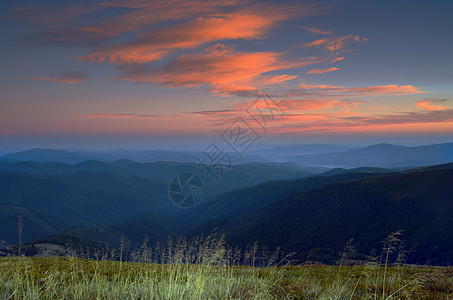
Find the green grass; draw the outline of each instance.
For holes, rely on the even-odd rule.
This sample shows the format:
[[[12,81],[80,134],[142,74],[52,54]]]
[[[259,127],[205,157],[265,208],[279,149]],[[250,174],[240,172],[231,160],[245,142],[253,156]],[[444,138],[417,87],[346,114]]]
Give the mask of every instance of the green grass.
[[[376,299],[453,299],[453,267],[412,266],[403,264],[407,253],[398,249],[400,232],[394,232],[386,238],[380,257],[373,257],[357,266],[346,266],[355,255],[351,240],[346,246],[337,266],[313,265],[292,266],[291,256],[282,257],[277,250],[272,253],[269,249],[257,247],[257,242],[243,250],[227,246],[224,236],[199,237],[189,240],[182,238],[175,241],[169,239],[167,245],[157,243],[154,247],[149,247],[146,239],[141,248],[131,252],[126,250],[127,241],[122,241],[120,249],[99,249],[94,253],[75,253],[68,257],[33,257],[15,256],[0,258],[0,299]],[[395,253],[399,254],[394,262],[389,261],[390,256]]]
[[[375,266],[322,266],[318,265],[256,268],[248,266],[223,266],[196,264],[160,264],[101,261],[69,257],[65,258],[44,258],[10,257],[0,259],[0,299],[453,299],[453,268],[432,267],[396,266],[386,268]]]

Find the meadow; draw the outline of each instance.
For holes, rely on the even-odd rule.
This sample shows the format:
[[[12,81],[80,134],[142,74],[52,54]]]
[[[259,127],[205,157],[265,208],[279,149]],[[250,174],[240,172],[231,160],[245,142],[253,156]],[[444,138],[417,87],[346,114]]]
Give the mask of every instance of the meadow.
[[[190,241],[182,239],[163,247],[143,248],[139,251],[127,253],[122,248],[108,252],[104,249],[101,255],[89,258],[83,258],[72,255],[65,257],[36,257],[14,256],[0,258],[0,299],[453,299],[453,267],[418,266],[395,263],[390,264],[388,258],[391,253],[391,246],[384,249],[379,260],[365,262],[352,266],[346,265],[348,253],[344,252],[337,266],[331,266],[315,264],[290,265],[288,258],[280,259],[276,252],[261,251],[255,244],[241,255],[241,251],[227,247],[222,238]]]
[[[315,265],[276,267],[224,266],[177,264],[161,264],[131,263],[91,260],[76,258],[20,258],[0,258],[0,299],[7,299],[453,299],[453,268],[404,266],[390,267],[363,266],[329,266]]]

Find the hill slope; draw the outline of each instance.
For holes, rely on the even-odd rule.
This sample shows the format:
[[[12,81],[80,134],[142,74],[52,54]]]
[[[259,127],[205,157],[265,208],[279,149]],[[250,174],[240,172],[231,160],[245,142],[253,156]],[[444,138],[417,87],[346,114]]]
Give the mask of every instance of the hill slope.
[[[63,245],[71,244],[75,248],[86,247],[97,247],[107,245],[120,248],[123,244],[129,248],[134,249],[146,241],[152,244],[159,242],[167,242],[170,235],[176,237],[181,235],[184,231],[184,225],[176,219],[149,211],[138,215],[126,221],[114,225],[94,226],[87,226],[68,228],[49,236],[38,239],[33,244],[47,243]]]
[[[359,170],[343,170],[337,174],[332,176],[327,172],[316,176],[295,180],[285,180],[271,181],[248,187],[238,189],[226,192],[212,198],[188,210],[182,211],[176,211],[177,216],[191,221],[193,225],[209,219],[234,217],[249,214],[259,210],[266,206],[291,194],[298,192],[303,192],[331,184],[350,180],[382,175],[382,173],[375,173],[368,170],[360,173]]]
[[[31,209],[20,206],[0,203],[0,240],[9,244],[14,244],[19,242],[18,223],[19,214],[22,218],[22,241],[28,241],[35,240],[41,237],[55,233],[59,230],[68,226],[83,225],[84,221],[73,220],[43,211]]]
[[[301,259],[307,259],[310,250],[325,247],[340,251],[351,238],[355,238],[355,245],[360,252],[368,253],[373,249],[380,249],[382,241],[391,233],[401,229],[405,231],[404,236],[408,243],[418,243],[416,254],[412,256],[412,262],[426,263],[429,258],[432,263],[443,264],[453,263],[453,184],[453,169],[441,169],[375,177],[334,184],[302,193],[296,193],[272,204],[253,214],[235,218],[212,220],[194,230],[192,234],[208,233],[217,227],[220,233],[226,233],[229,241],[236,245],[243,246],[254,241],[273,247],[282,247],[285,252],[298,252]]]
[[[132,217],[144,211],[153,210],[167,213],[176,208],[166,199],[167,184],[137,177],[125,178],[106,173],[93,174],[89,173],[73,173],[62,175],[37,176],[10,172],[0,172],[0,203],[4,204],[19,205],[31,209],[49,213],[70,220],[78,220],[79,222],[68,222],[68,225],[76,225],[81,223],[90,224],[112,224]],[[25,233],[32,228],[27,226],[24,230]],[[14,221],[11,227],[18,222]]]
[[[311,174],[303,170],[283,164],[263,164],[257,163],[233,166],[218,182],[212,182],[212,178],[207,178],[203,169],[192,163],[159,162],[155,163],[138,163],[128,160],[110,162],[86,161],[72,165],[63,163],[49,162],[45,163],[29,162],[0,162],[0,203],[19,206],[36,211],[45,212],[53,215],[57,218],[67,219],[66,226],[74,226],[82,224],[97,225],[111,225],[134,217],[138,214],[148,211],[169,215],[179,210],[168,198],[168,182],[176,175],[186,172],[193,172],[204,178],[205,190],[205,199],[222,192],[275,179],[299,178]],[[24,241],[36,239],[37,235],[31,232],[33,226],[25,226],[24,231]],[[4,219],[2,225],[9,228],[16,228],[17,218]],[[18,230],[14,230],[14,239],[5,234],[0,234],[0,240],[16,241],[15,236]],[[42,230],[42,237],[56,230]]]

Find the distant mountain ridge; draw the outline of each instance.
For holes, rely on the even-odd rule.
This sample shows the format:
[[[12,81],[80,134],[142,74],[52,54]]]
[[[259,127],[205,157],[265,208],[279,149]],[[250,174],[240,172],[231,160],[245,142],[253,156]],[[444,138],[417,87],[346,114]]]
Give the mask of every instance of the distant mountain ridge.
[[[92,156],[87,155],[83,155],[79,153],[62,150],[51,149],[33,148],[33,149],[12,153],[0,157],[0,159],[7,161],[23,161],[46,162],[55,162],[76,163],[92,159]]]
[[[122,159],[133,159],[137,161],[147,162],[162,161],[177,161],[181,162],[190,161],[194,161],[196,154],[195,152],[183,151],[155,150],[117,150],[112,152],[80,150],[62,150],[39,148],[33,148],[31,149],[8,154],[0,157],[0,160],[11,161],[55,162],[59,162],[73,164],[91,160],[102,161],[107,162]]]
[[[33,148],[26,150],[7,154],[0,157],[0,161],[17,162],[29,161],[38,162],[58,162],[71,164],[75,164],[86,161],[95,161],[110,162],[120,160],[132,160],[141,163],[149,163],[163,161],[170,162],[170,161],[182,163],[189,162],[198,162],[197,158],[201,155],[202,151],[195,151],[181,150],[177,151],[169,150],[157,150],[153,149],[147,150],[120,149],[114,150],[63,150],[39,148]],[[241,163],[258,161],[263,162],[272,160],[259,156],[249,154],[246,158],[241,159]],[[235,153],[229,153],[233,156]]]
[[[354,148],[348,146],[321,144],[306,144],[290,145],[252,151],[248,152],[237,164],[241,164],[253,162],[288,162],[306,167],[319,168],[353,168],[360,167],[407,168],[432,165],[453,162],[453,143],[448,143],[418,146],[413,147],[383,143],[364,147]],[[109,152],[89,150],[71,151],[35,148],[32,149],[0,156],[0,160],[9,161],[60,162],[74,164],[90,160],[109,162],[122,159],[130,159],[138,162],[147,163],[161,161],[188,162],[197,162],[197,158],[202,152],[190,151],[150,150],[117,150]]]
[[[352,168],[359,167],[374,167],[389,168],[393,169],[398,168],[406,168],[449,163],[453,161],[453,143],[448,143],[410,147],[383,143],[361,148],[334,153],[298,156],[293,158],[301,164],[306,165],[322,165],[334,167]]]

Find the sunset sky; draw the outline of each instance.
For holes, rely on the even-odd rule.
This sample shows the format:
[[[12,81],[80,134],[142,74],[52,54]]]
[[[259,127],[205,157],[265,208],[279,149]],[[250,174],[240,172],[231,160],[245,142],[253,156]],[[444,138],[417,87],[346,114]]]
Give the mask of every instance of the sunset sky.
[[[417,144],[453,141],[453,1],[447,0],[256,1],[137,0],[61,1],[19,1],[3,1],[0,5],[0,147],[55,147],[90,148],[115,147],[188,148],[208,141],[220,134],[240,117],[260,134],[262,144],[283,143],[370,143],[385,142]],[[263,128],[246,109],[272,101],[274,116]],[[270,96],[259,98],[263,90]]]

